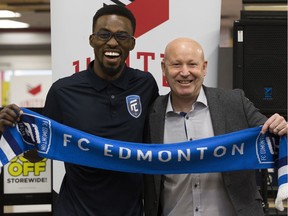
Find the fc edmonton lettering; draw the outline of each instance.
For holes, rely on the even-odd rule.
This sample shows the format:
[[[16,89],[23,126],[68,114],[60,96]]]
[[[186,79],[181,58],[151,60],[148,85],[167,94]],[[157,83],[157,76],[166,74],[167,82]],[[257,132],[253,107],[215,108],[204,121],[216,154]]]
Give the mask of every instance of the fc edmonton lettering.
[[[153,151],[149,150],[144,152],[143,150],[139,149],[136,150],[136,155],[137,161],[147,160],[150,162],[155,158],[162,162],[168,162],[174,160],[180,162],[184,160],[189,161],[191,160],[191,155],[196,156],[193,154],[193,150],[198,156],[194,159],[205,160],[205,152],[208,151],[208,147],[199,147],[194,149],[188,148],[184,150],[180,149],[172,151],[167,150],[157,151]],[[104,146],[104,156],[112,157],[117,156],[121,159],[131,159],[132,150],[128,148],[124,147],[116,147],[112,145],[106,144]],[[244,152],[244,143],[241,143],[240,146],[233,144],[229,152],[227,152],[227,147],[223,146],[218,146],[212,150],[213,156],[217,158],[222,157],[230,153],[231,156],[233,156],[237,153],[243,156]]]
[[[79,149],[83,151],[89,151],[89,148],[83,146],[88,146],[86,145],[90,143],[90,141],[89,140],[85,138],[82,138],[78,140],[77,143]],[[63,146],[66,147],[69,145],[67,144],[71,142],[72,135],[66,134],[64,134],[63,139]]]
[[[231,145],[231,147],[227,147],[219,145],[213,148],[206,146],[194,148],[179,149],[167,150],[156,151],[148,150],[146,151],[142,149],[138,148],[129,148],[121,146],[117,146],[110,144],[104,143],[102,149],[103,147],[103,156],[108,157],[117,157],[120,159],[135,159],[138,161],[145,161],[152,162],[153,160],[157,160],[160,162],[164,162],[175,161],[179,162],[183,161],[200,160],[205,160],[208,156],[207,151],[211,152],[214,158],[219,158],[224,157],[229,154],[231,156],[240,155],[244,155],[245,143],[235,144]],[[68,145],[74,145],[76,144],[81,151],[90,151],[89,146],[90,140],[86,138],[82,138],[74,140],[72,135],[68,134],[63,134],[63,146],[68,148]]]
[[[205,160],[205,152],[208,151],[208,147],[199,147],[195,149],[188,148],[184,150],[180,149],[173,151],[166,150],[158,151],[153,151],[149,150],[144,152],[143,150],[139,149],[135,150],[137,161],[146,160],[150,162],[155,158],[162,162],[168,162],[176,159],[179,163],[184,160],[189,161],[191,160],[191,154],[195,151],[198,156],[194,159]],[[134,150],[124,147],[116,147],[112,145],[106,144],[104,146],[104,156],[111,157],[117,156],[121,159],[130,159],[132,154]],[[227,147],[223,146],[218,146],[212,150],[213,156],[217,158],[222,157],[229,153],[227,151]],[[241,143],[240,146],[233,144],[231,150],[230,148],[230,155],[233,156],[237,153],[243,156],[244,152],[244,143]],[[175,157],[175,159],[172,158]]]

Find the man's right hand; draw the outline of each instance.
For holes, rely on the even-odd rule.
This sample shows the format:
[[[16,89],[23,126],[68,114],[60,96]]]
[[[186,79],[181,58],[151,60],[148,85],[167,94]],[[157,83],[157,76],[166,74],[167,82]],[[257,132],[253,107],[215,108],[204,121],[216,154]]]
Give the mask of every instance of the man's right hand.
[[[6,127],[9,126],[15,126],[16,122],[20,120],[20,116],[24,113],[23,112],[17,105],[13,104],[10,104],[6,106],[0,111],[0,132],[3,133]]]
[[[10,104],[6,106],[0,111],[0,132],[3,133],[6,127],[9,126],[15,126],[17,122],[18,121],[19,121],[21,116],[23,113],[23,112],[17,105],[13,104]],[[38,156],[37,151],[35,148],[34,150],[26,151],[23,156],[31,162],[35,162],[34,163],[42,160],[43,158]]]

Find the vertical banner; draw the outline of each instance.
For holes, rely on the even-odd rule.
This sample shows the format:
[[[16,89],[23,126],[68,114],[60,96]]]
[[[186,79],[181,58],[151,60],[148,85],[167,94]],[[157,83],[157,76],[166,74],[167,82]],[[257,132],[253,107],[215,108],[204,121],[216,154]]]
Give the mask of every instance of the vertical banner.
[[[53,81],[80,71],[86,69],[88,63],[94,59],[93,49],[89,44],[89,36],[92,32],[92,20],[95,12],[105,4],[119,4],[124,5],[132,11],[136,18],[136,45],[133,51],[131,51],[127,64],[132,67],[151,72],[157,81],[160,90],[160,94],[165,94],[169,92],[166,82],[163,78],[160,64],[166,44],[177,37],[189,37],[195,39],[203,46],[208,62],[208,69],[205,84],[216,88],[217,82],[218,52],[220,33],[221,0],[204,0],[200,1],[196,0],[126,0],[115,1],[103,0],[85,0],[84,4],[82,0],[51,0],[51,32]],[[59,190],[64,171],[63,166],[60,162],[53,161],[53,188],[57,193]]]

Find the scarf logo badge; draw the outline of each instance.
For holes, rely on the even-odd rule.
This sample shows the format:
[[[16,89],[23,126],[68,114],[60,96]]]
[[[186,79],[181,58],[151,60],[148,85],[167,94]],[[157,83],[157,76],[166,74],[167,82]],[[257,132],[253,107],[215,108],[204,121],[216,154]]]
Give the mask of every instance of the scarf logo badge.
[[[141,103],[140,96],[136,95],[130,95],[126,97],[126,103],[128,111],[132,117],[137,118],[141,115],[142,111],[142,107]]]
[[[42,153],[48,153],[51,142],[51,124],[50,120],[33,115],[28,114],[24,113],[21,117],[22,121],[17,124],[17,128],[20,133],[23,140],[23,141],[29,145],[34,145],[36,142],[38,146],[38,151]]]
[[[274,157],[275,153],[274,150],[276,143],[276,141],[274,137],[270,137],[265,134],[263,135],[260,133],[257,138],[256,141],[256,153],[259,163],[274,163]]]

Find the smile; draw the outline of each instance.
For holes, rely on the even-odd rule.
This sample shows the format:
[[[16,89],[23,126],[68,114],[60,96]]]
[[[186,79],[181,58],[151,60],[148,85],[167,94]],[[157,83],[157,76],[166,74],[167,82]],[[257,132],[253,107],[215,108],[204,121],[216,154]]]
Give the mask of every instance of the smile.
[[[106,52],[103,54],[107,57],[118,57],[121,55],[117,52]]]
[[[176,81],[179,82],[181,84],[188,84],[192,83],[193,80],[180,80]]]

